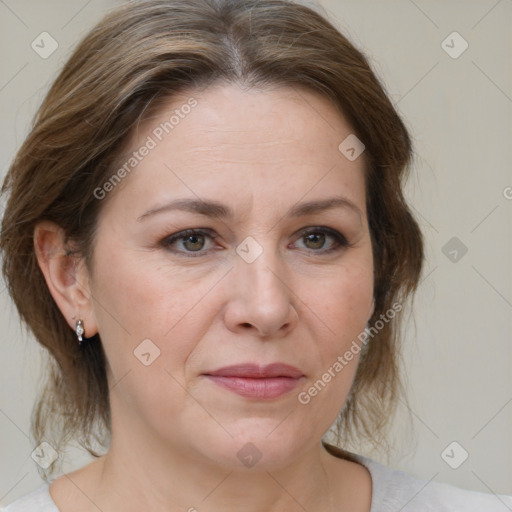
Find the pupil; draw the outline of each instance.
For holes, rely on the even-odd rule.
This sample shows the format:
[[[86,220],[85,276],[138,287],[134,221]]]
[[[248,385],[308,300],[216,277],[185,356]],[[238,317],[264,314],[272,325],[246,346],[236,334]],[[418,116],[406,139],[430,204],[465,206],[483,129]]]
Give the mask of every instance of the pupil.
[[[307,235],[308,240],[313,243],[314,248],[318,248],[323,246],[325,235],[321,234],[309,234],[311,235]]]
[[[200,234],[199,236],[195,235],[191,235],[189,236],[188,236],[185,243],[191,242],[192,246],[192,248],[189,244],[188,248],[191,249],[198,249],[202,248],[202,239],[201,241],[202,236]]]

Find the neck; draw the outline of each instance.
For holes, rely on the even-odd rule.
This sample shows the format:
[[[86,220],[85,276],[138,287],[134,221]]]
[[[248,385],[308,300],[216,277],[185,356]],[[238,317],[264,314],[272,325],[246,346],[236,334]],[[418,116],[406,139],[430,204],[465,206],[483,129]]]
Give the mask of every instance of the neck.
[[[165,449],[155,443],[139,443],[137,439],[117,438],[113,435],[110,449],[107,455],[98,461],[98,476],[94,502],[103,510],[123,510],[127,512],[144,509],[156,512],[165,511],[211,512],[218,511],[270,512],[316,510],[329,511],[339,510],[339,503],[335,495],[339,489],[339,483],[332,482],[333,457],[326,452],[320,443],[291,464],[271,470],[257,470],[257,465],[250,469],[236,470],[220,467],[209,460],[173,449]]]
[[[209,458],[203,453],[208,446],[207,438],[198,426],[195,436],[203,436],[203,449],[197,450],[197,443],[171,443],[169,433],[161,434],[149,428],[140,415],[123,416],[115,404],[112,410],[112,436],[108,453],[84,469],[75,484],[87,498],[87,502],[75,509],[80,512],[92,510],[133,512],[146,509],[155,512],[228,512],[232,510],[248,512],[302,512],[306,510],[328,512],[345,510],[369,512],[371,497],[371,478],[365,468],[352,461],[340,450],[326,450],[321,442],[291,449],[283,454],[281,442],[286,443],[286,437],[271,448],[260,446],[265,453],[259,462],[247,468],[237,460]]]

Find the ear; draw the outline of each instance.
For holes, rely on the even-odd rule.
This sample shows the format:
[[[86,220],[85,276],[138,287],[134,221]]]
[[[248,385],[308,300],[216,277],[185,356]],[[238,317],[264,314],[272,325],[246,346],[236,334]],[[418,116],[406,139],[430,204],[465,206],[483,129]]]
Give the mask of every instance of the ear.
[[[62,228],[50,221],[41,221],[36,226],[34,232],[34,247],[39,266],[45,278],[49,291],[72,330],[75,330],[77,319],[83,320],[85,332],[84,337],[90,337],[97,333],[97,323],[93,313],[90,289],[90,277],[84,261],[76,255],[68,254],[69,247],[66,245],[65,234]]]

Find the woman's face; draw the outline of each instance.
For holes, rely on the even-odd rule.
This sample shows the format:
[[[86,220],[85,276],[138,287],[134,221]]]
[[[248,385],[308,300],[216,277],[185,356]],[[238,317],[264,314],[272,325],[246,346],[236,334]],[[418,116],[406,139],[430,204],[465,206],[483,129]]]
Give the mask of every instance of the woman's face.
[[[102,191],[107,191],[95,241],[92,274],[88,277],[92,302],[86,334],[99,331],[109,364],[113,434],[135,442],[164,443],[172,452],[230,467],[249,466],[261,456],[259,467],[274,468],[315,447],[338,415],[346,399],[357,368],[358,354],[341,366],[334,364],[349,350],[372,314],[373,264],[365,201],[364,156],[347,159],[337,146],[352,133],[351,127],[327,100],[304,90],[283,88],[243,91],[236,85],[214,85],[205,90],[177,96],[136,129],[126,159],[125,173],[121,172]]]

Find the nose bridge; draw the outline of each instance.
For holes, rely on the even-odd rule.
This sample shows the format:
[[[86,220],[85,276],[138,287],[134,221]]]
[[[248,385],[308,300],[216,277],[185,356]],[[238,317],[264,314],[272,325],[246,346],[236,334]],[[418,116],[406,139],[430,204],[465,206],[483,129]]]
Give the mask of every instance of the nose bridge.
[[[261,334],[269,334],[281,330],[283,326],[290,326],[293,320],[292,294],[290,289],[286,283],[285,266],[281,261],[278,252],[271,241],[271,237],[267,237],[268,242],[264,246],[255,240],[244,240],[237,249],[238,257],[235,264],[234,277],[238,282],[235,288],[237,292],[236,300],[237,304],[234,308],[235,313],[231,319],[238,325],[250,325],[257,329]]]
[[[250,297],[268,300],[289,300],[287,289],[284,282],[284,266],[280,260],[277,252],[270,241],[265,246],[254,241],[248,240],[245,247],[241,244],[237,251],[240,254],[245,249],[249,248],[250,258],[245,259],[242,255],[237,263],[240,277],[247,283],[247,287],[242,287]]]

